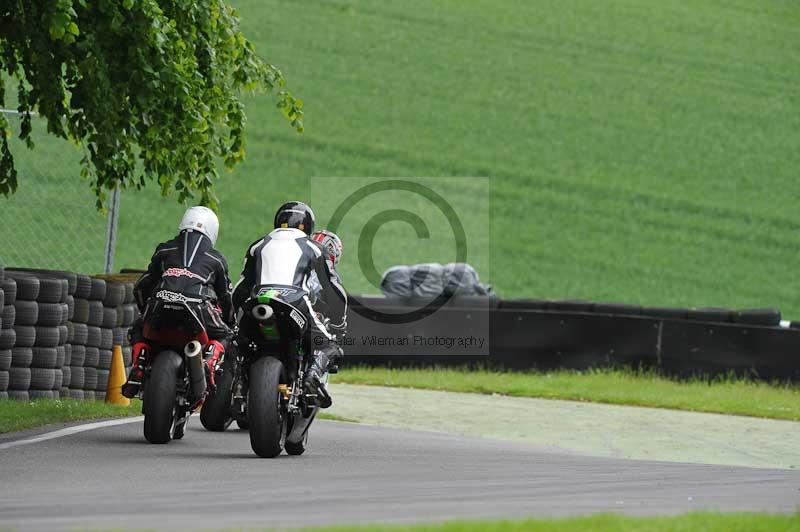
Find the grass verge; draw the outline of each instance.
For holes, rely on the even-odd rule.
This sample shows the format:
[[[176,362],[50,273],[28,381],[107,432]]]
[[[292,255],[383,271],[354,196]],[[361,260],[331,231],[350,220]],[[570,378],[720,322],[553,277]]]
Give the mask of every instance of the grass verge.
[[[420,532],[523,532],[551,532],[568,531],[573,532],[590,531],[594,532],[613,531],[646,531],[650,532],[700,530],[707,532],[719,532],[800,531],[800,514],[783,515],[745,513],[724,514],[711,512],[694,512],[677,516],[663,517],[632,517],[608,514],[562,519],[541,519],[486,521],[456,521],[433,524],[401,525],[375,525],[315,528],[306,530],[333,532],[343,531],[368,532],[378,531],[395,532],[405,531]]]
[[[141,405],[139,401],[132,401],[129,407],[106,404],[101,401],[88,401],[69,399],[38,399],[34,401],[19,401],[11,400],[0,402],[0,434],[28,429],[51,424],[93,419],[133,416],[141,415]]]
[[[800,421],[800,387],[775,383],[771,384],[730,377],[706,381],[702,380],[675,381],[653,373],[620,370],[560,371],[545,373],[434,368],[424,369],[398,369],[357,367],[347,369],[334,376],[334,382],[488,394],[496,393],[510,396],[543,398],[674,409]]]
[[[358,420],[321,411],[317,414],[316,419],[335,421],[350,423],[358,423]]]
[[[94,419],[135,416],[141,415],[141,405],[140,401],[134,401],[127,407],[107,404],[101,401],[86,401],[67,399],[60,400],[40,399],[35,401],[3,401],[0,405],[0,434],[5,433],[19,431],[51,424]],[[324,412],[320,412],[317,418],[345,422],[357,422],[356,420]]]
[[[531,397],[662,408],[800,421],[800,388],[789,384],[767,383],[729,377],[707,381],[701,380],[675,381],[653,373],[617,370],[599,370],[582,372],[566,371],[543,373],[434,368],[424,369],[398,369],[357,367],[344,370],[334,377],[334,382],[487,394],[497,393],[517,397]],[[140,415],[140,404],[136,400],[128,407],[109,405],[102,401],[59,400],[5,401],[0,405],[0,434],[51,424],[82,420]],[[320,419],[351,422],[355,420],[321,412]]]

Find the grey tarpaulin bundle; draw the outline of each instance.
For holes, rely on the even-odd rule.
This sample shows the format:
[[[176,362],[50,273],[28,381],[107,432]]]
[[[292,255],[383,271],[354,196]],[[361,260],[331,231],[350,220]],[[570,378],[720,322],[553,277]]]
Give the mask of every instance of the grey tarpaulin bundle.
[[[390,296],[406,298],[419,297],[435,297],[441,294],[450,295],[461,295],[484,296],[493,295],[493,290],[491,286],[480,282],[478,274],[471,265],[464,263],[451,263],[444,265],[437,263],[425,263],[413,265],[400,265],[389,268],[382,276],[381,289],[386,296]]]

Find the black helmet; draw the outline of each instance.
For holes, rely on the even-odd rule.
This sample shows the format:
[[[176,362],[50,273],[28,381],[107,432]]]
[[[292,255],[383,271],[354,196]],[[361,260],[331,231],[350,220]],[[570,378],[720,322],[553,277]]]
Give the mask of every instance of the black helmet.
[[[274,223],[274,228],[297,228],[309,235],[313,232],[315,223],[315,216],[311,208],[305,203],[294,201],[290,201],[280,206],[275,216]]]

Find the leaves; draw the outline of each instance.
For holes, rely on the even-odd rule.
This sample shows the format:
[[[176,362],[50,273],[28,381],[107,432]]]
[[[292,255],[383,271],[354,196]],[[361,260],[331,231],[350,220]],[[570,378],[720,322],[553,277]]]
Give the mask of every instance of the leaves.
[[[78,142],[84,149],[81,174],[90,182],[102,209],[106,191],[116,188],[140,188],[154,182],[165,196],[177,191],[179,202],[198,196],[203,204],[216,205],[213,189],[218,177],[217,160],[231,168],[245,157],[245,111],[240,99],[243,92],[261,90],[274,93],[279,110],[297,131],[303,132],[302,102],[284,89],[285,81],[281,71],[260,59],[239,29],[237,13],[223,0],[201,0],[190,2],[175,0],[35,0],[23,3],[13,3],[0,26],[0,68],[17,81],[19,110],[23,114],[19,136],[32,148],[30,112],[37,110],[46,120],[49,133]],[[0,130],[0,194],[11,195],[17,187],[17,176],[8,143],[10,123],[2,116]]]

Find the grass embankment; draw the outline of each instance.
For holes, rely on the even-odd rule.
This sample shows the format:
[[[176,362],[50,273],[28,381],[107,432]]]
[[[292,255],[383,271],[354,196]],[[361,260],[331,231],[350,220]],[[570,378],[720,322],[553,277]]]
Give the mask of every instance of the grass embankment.
[[[128,407],[107,404],[101,401],[63,399],[59,400],[49,399],[38,399],[34,401],[21,401],[9,400],[0,402],[0,433],[13,432],[51,424],[94,419],[133,416],[141,415],[141,403],[133,400]]]
[[[521,397],[531,397],[663,408],[800,421],[800,388],[796,386],[764,383],[730,377],[707,381],[699,380],[676,381],[651,373],[615,370],[601,370],[584,372],[560,371],[546,373],[524,372],[500,372],[484,370],[467,370],[436,368],[430,369],[395,369],[362,367],[345,369],[331,379],[335,382],[487,394],[495,393]]]
[[[296,135],[265,95],[247,99],[248,155],[245,163],[220,181],[220,247],[235,270],[248,244],[269,228],[274,208],[284,199],[322,198],[315,207],[334,201],[310,189],[312,176],[490,176],[492,199],[465,186],[445,191],[470,235],[483,229],[469,214],[490,202],[490,240],[469,238],[469,261],[506,297],[578,298],[673,306],[778,306],[790,318],[800,318],[800,298],[786,286],[786,267],[797,259],[797,170],[800,159],[796,87],[800,86],[800,11],[793,2],[763,2],[755,9],[751,0],[691,0],[588,2],[581,0],[512,0],[368,2],[352,1],[316,2],[302,13],[302,32],[289,29],[298,16],[295,4],[276,0],[232,0],[258,53],[284,70],[291,89],[306,102],[306,134]],[[0,199],[0,223],[22,229],[55,220],[60,234],[81,224],[92,202],[71,199],[65,186],[43,187],[22,161],[30,161],[44,174],[63,175],[82,189],[77,164],[82,152],[59,140],[42,140],[34,155],[14,144],[21,162],[19,198]],[[173,236],[183,207],[158,198],[158,186],[148,192],[124,191],[116,266],[143,267],[158,242]],[[373,244],[378,271],[395,263],[451,261],[453,249],[440,245],[450,228],[421,201],[418,212],[434,234],[421,241],[406,223],[386,224]],[[9,261],[101,271],[105,218],[99,214],[97,228],[66,233],[74,251],[36,250],[26,232],[0,252]],[[411,202],[377,198],[353,208],[341,229],[346,249],[341,271],[347,287],[355,293],[376,291],[360,274],[355,252],[361,224],[386,206],[412,208]],[[84,248],[95,253],[81,267],[64,257]]]
[[[399,525],[373,525],[305,529],[316,532],[466,532],[602,532],[608,531],[621,532],[633,531],[664,532],[702,531],[707,532],[800,532],[800,514],[790,515],[782,515],[743,513],[724,514],[709,512],[695,512],[677,516],[663,517],[633,517],[606,514],[584,517],[557,519],[542,519],[487,521],[457,521],[433,524]]]
[[[444,193],[462,220],[469,239],[469,262],[506,297],[578,298],[673,306],[780,307],[789,318],[800,318],[800,300],[785,285],[786,265],[796,262],[798,223],[795,197],[785,191],[796,189],[800,137],[794,93],[800,82],[800,11],[787,2],[770,2],[754,10],[749,0],[590,3],[580,0],[515,0],[368,2],[319,2],[303,13],[303,32],[264,31],[296,18],[295,6],[275,0],[232,0],[258,52],[282,68],[293,91],[306,101],[306,134],[298,135],[283,123],[267,97],[248,100],[248,160],[220,182],[221,226],[219,245],[235,268],[249,243],[269,227],[273,209],[282,199],[315,198],[320,221],[341,199],[336,190],[319,191],[309,177],[490,176],[491,199],[467,186],[447,188]],[[450,261],[454,256],[449,225],[427,203],[377,196],[350,211],[341,228],[346,250],[341,269],[346,287],[356,293],[377,291],[362,276],[356,254],[361,227],[377,212],[396,207],[412,210],[426,220],[432,238],[420,240],[408,224],[396,222],[384,225],[372,249],[378,271],[396,263]],[[130,193],[123,199],[118,265],[139,267],[151,254],[157,239],[170,237],[182,210],[149,194]],[[488,240],[481,237],[483,217],[471,215],[489,202],[492,221]]]

